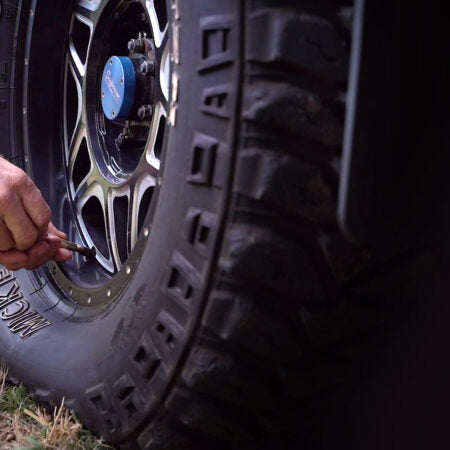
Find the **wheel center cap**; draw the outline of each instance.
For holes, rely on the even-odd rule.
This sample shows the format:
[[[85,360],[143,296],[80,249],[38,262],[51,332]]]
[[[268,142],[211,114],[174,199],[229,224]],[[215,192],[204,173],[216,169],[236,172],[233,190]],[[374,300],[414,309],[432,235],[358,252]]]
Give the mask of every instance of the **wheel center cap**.
[[[104,114],[109,120],[122,119],[126,119],[131,113],[135,98],[136,86],[136,73],[131,59],[127,57],[112,56],[107,62],[104,69],[102,78],[101,89],[102,106]]]

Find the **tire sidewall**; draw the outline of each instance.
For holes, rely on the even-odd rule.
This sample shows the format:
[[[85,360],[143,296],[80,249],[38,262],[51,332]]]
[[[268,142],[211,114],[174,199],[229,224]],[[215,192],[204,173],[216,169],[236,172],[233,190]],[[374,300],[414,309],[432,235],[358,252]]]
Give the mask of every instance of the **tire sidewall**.
[[[204,1],[188,7],[185,2],[180,3],[180,21],[172,19],[170,25],[179,34],[180,62],[174,65],[174,76],[178,78],[179,88],[176,100],[172,99],[171,112],[176,117],[169,133],[164,176],[150,237],[145,244],[142,259],[136,267],[129,283],[114,301],[95,310],[77,306],[54,284],[49,269],[43,267],[31,273],[22,270],[13,274],[3,269],[0,274],[0,298],[14,300],[0,319],[0,341],[3,349],[3,356],[12,371],[44,401],[55,402],[64,396],[68,406],[76,410],[84,421],[109,439],[119,440],[133,432],[164,399],[170,382],[188,347],[198,323],[209,285],[229,188],[229,174],[232,160],[233,116],[238,93],[232,87],[239,70],[238,64],[213,65],[206,71],[198,68],[204,63],[201,53],[203,31],[208,25],[207,17],[225,21],[230,19],[231,5],[218,1]],[[19,302],[28,306],[28,312],[35,312],[50,324],[25,339],[11,330],[10,316],[19,310]],[[205,110],[203,102],[207,93],[227,86],[227,114],[220,116]],[[213,162],[209,156],[206,160],[209,172],[202,178],[193,173],[192,162],[199,145],[214,153]],[[197,243],[197,230],[192,228],[201,224],[208,228],[208,240]],[[26,148],[34,152],[24,129],[24,147],[18,151],[22,161],[27,161]],[[238,32],[236,27],[231,44],[231,61],[238,52]],[[21,21],[31,32],[29,8],[22,11]],[[14,100],[16,110],[21,111],[24,107],[18,94]],[[39,17],[39,2],[33,8],[35,17]],[[143,361],[136,357],[144,351]],[[33,34],[27,40],[40,39]]]

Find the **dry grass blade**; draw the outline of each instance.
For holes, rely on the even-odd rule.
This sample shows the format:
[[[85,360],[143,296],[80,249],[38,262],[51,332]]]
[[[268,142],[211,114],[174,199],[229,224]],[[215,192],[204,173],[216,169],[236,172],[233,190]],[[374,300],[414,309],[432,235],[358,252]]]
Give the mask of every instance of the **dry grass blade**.
[[[8,373],[8,368],[4,363],[3,360],[0,364],[0,397],[3,395],[5,387],[7,377]]]
[[[8,368],[1,364],[0,369],[0,450],[101,450],[113,448],[83,429],[81,424],[71,412],[64,407],[64,399],[60,406],[55,408],[53,414],[49,413],[31,400],[23,386],[12,386],[8,384],[7,379]]]

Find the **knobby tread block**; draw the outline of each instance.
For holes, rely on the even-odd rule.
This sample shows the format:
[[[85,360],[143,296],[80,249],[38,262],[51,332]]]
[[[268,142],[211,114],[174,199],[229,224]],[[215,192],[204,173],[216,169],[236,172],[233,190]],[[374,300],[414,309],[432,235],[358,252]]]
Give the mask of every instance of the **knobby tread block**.
[[[314,344],[303,333],[306,325],[320,335],[322,328],[314,324],[314,309],[332,311],[328,294],[323,285],[323,270],[318,268],[316,258],[319,253],[325,266],[327,260],[319,239],[336,229],[336,180],[330,183],[329,174],[337,172],[332,167],[326,175],[315,159],[304,157],[320,146],[339,157],[343,135],[343,113],[338,114],[332,100],[341,98],[348,71],[350,36],[344,22],[351,20],[351,6],[347,3],[343,9],[337,2],[305,2],[306,9],[294,1],[257,0],[245,5],[244,82],[242,89],[241,119],[237,133],[242,136],[251,130],[252,140],[240,139],[236,153],[230,210],[244,197],[261,205],[262,210],[308,221],[316,232],[295,242],[271,222],[269,213],[265,223],[251,220],[252,212],[248,212],[245,224],[232,213],[228,216],[213,289],[209,294],[201,326],[181,372],[181,376],[165,405],[170,416],[187,427],[242,448],[273,448],[273,441],[266,433],[282,433],[287,442],[293,443],[289,431],[297,427],[302,416],[302,405],[296,400],[306,392],[322,389],[324,384],[314,382],[315,365],[311,364],[311,372],[303,370]],[[216,111],[226,103],[226,96],[207,100]],[[190,223],[190,231],[200,216],[193,211]],[[258,77],[245,76],[257,65]],[[296,145],[310,146],[307,150],[291,151]],[[333,281],[333,273],[330,269],[325,276]],[[316,372],[325,376],[326,372],[323,367]],[[298,80],[292,83],[293,73],[298,74]],[[218,288],[226,280],[228,288]],[[264,291],[264,302],[257,294]],[[320,92],[311,88],[320,84]],[[326,346],[326,339],[317,341]],[[331,363],[326,370],[334,370]],[[279,71],[273,76],[273,67]]]
[[[271,289],[279,295],[296,299],[300,302],[322,299],[325,295],[318,274],[314,266],[307,247],[292,242],[269,230],[258,227],[239,224],[234,224],[228,231],[224,245],[224,250],[220,262],[221,267],[229,277],[257,285],[261,288]]]
[[[297,135],[330,147],[339,147],[342,141],[343,124],[331,109],[327,107],[319,96],[296,86],[278,83],[265,83],[256,83],[246,91],[243,116],[247,120],[255,122],[262,127],[273,127],[275,132]]]
[[[201,431],[206,434],[216,438],[223,439],[234,442],[251,441],[254,437],[254,426],[251,421],[247,420],[240,415],[237,410],[226,409],[225,404],[218,402],[211,398],[207,398],[196,395],[191,391],[179,388],[173,391],[166,403],[166,408],[180,420],[185,425]]]
[[[302,355],[302,350],[293,332],[287,324],[286,317],[276,315],[260,306],[255,299],[223,291],[216,291],[211,294],[211,300],[205,313],[203,324],[209,331],[227,342],[241,347],[270,361],[277,362],[283,362],[295,360]]]
[[[320,168],[301,159],[271,151],[258,149],[248,149],[240,153],[237,170],[238,174],[235,182],[234,191],[255,200],[263,201],[287,211],[319,223],[333,223],[335,219],[336,200],[334,191],[324,177]]]
[[[168,423],[164,420],[156,420],[150,425],[146,427],[139,437],[137,443],[139,447],[130,447],[130,450],[137,448],[144,450],[161,450],[184,449],[198,448],[200,450],[209,448],[205,445],[202,445],[199,441],[195,441],[192,437],[176,428],[173,424]]]
[[[267,376],[263,375],[258,379],[254,379],[254,373],[249,367],[245,367],[234,356],[204,346],[195,349],[183,370],[182,378],[188,387],[202,393],[216,398],[228,404],[254,411],[261,411],[272,410],[278,399],[279,388],[274,380]]]
[[[270,64],[284,64],[288,66],[288,70],[296,69],[301,70],[324,77],[333,81],[345,81],[348,73],[348,42],[342,39],[335,27],[325,18],[308,14],[299,8],[295,9],[264,9],[251,13],[248,24],[248,38],[246,48],[246,56],[249,61]],[[261,29],[265,29],[269,38],[261,40]]]

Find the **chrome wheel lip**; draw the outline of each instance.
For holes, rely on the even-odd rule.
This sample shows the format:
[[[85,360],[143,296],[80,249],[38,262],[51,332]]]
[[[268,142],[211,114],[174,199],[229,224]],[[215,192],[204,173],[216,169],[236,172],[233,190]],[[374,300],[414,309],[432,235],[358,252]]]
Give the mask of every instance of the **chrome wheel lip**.
[[[97,247],[83,221],[79,219],[83,206],[92,197],[97,197],[102,208],[101,212],[108,227],[106,231],[109,249],[109,258],[98,251],[100,266],[109,274],[110,280],[95,287],[72,281],[59,264],[51,263],[49,266],[56,281],[62,290],[79,303],[86,306],[98,306],[110,301],[120,291],[113,286],[125,287],[136,265],[139,261],[152,227],[146,223],[140,236],[138,232],[138,223],[139,207],[146,189],[151,187],[157,190],[160,183],[159,174],[161,163],[155,152],[155,143],[157,139],[158,125],[162,117],[167,118],[170,92],[169,88],[170,66],[171,62],[168,37],[169,29],[168,23],[163,33],[159,28],[155,36],[155,44],[162,61],[156,77],[159,90],[153,116],[149,123],[150,131],[146,146],[136,170],[127,177],[121,177],[99,166],[89,150],[90,170],[77,188],[71,176],[66,177],[68,193],[77,216],[77,226],[82,237],[82,244]],[[64,158],[69,175],[73,169],[74,161],[73,145],[80,145],[80,141],[84,139],[92,149],[91,137],[88,132],[89,120],[86,110],[86,81],[90,50],[95,32],[96,23],[80,14],[80,7],[97,14],[97,21],[108,2],[104,1],[89,2],[85,0],[80,0],[77,5],[78,10],[74,14],[73,20],[82,20],[90,28],[90,38],[85,64],[77,53],[71,37],[69,41],[63,92],[67,92],[68,76],[72,76],[76,85],[78,100],[78,105],[75,130],[71,137],[67,127],[66,106],[64,103]],[[129,238],[128,258],[123,265],[114,232],[115,227],[114,208],[114,200],[119,197],[127,197],[129,206],[127,234]],[[155,24],[155,11],[153,2],[146,1],[140,3],[145,4],[150,23]]]

